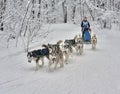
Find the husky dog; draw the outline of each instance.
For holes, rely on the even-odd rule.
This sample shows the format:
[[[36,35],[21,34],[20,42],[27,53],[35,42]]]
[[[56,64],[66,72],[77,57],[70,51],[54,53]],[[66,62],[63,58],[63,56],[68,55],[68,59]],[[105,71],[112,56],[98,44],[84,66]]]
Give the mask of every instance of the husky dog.
[[[70,52],[73,52],[73,48],[75,48],[77,40],[77,35],[73,38],[75,39],[67,39],[64,41],[64,45],[67,45],[68,47],[69,49],[70,47]],[[69,45],[70,46],[68,46],[68,45]],[[66,47],[65,46],[65,48],[66,48]],[[71,50],[71,48],[72,48],[72,49]]]
[[[39,60],[43,61],[42,62],[42,65],[41,66],[45,65],[44,64],[44,58],[46,57],[49,61],[49,70],[51,71],[50,65],[51,66],[54,62],[55,64],[54,70],[55,69],[56,69],[58,63],[60,63],[60,67],[63,67],[63,54],[59,47],[59,44],[63,41],[58,41],[57,44],[53,45],[49,44],[47,45],[43,45],[41,46],[45,48],[42,49],[34,50],[30,52],[27,53],[28,62],[31,63],[32,60],[36,62],[36,70],[38,70],[40,66],[39,64]]]
[[[44,45],[45,48],[45,46],[48,47],[50,50],[51,48],[51,51],[49,55],[49,69],[51,72],[51,68],[50,68],[53,63],[55,64],[54,69],[56,69],[59,62],[60,66],[61,67],[65,66],[63,64],[64,59],[63,58],[63,53],[61,49],[60,49],[58,44],[52,44],[54,45],[50,44],[47,44],[49,45]]]
[[[44,57],[47,57],[49,60],[49,49],[48,48],[44,48],[42,49],[34,50],[30,52],[27,53],[28,62],[31,63],[32,60],[36,62],[36,70],[38,70],[40,65],[39,64],[39,60],[43,61],[42,62],[42,67],[44,64]]]
[[[55,66],[54,68],[55,70],[59,62],[60,66],[61,67],[65,66],[63,64],[63,53],[61,49],[60,48],[60,44],[63,42],[61,40],[56,43],[58,44],[54,44],[42,45],[45,47],[52,50],[50,51],[49,56],[49,68],[51,71],[50,67],[54,62],[55,64]]]
[[[65,46],[66,44],[71,46],[74,47],[75,47],[77,40],[77,35],[73,38],[75,39],[66,39],[64,42]]]
[[[65,57],[65,62],[67,63],[69,58],[73,51],[71,46],[67,44],[63,46],[63,50],[62,50]]]
[[[54,69],[56,69],[58,63],[59,63],[61,68],[62,67],[64,66],[63,61],[64,61],[63,54],[62,50],[57,51],[59,52],[54,53],[56,57],[56,61]]]
[[[80,56],[83,52],[83,39],[81,38],[77,38],[76,46],[75,47],[76,53],[80,54]]]
[[[97,41],[96,33],[95,35],[94,33],[91,39],[92,49],[96,49]]]
[[[66,39],[64,42],[63,51],[63,55],[64,53],[66,63],[67,63],[70,56],[71,54],[72,56],[73,48],[75,48],[77,40],[77,35],[72,39]]]
[[[48,46],[48,48],[52,49],[52,52],[56,51],[54,52],[58,51],[57,52],[61,49],[60,45],[62,42],[62,40],[60,40],[55,44],[50,44],[46,45]]]
[[[49,49],[49,60],[48,58],[49,62],[49,71],[51,71],[51,65],[56,62],[56,57],[54,53],[52,52],[52,48],[50,47],[47,46],[49,45],[44,45],[46,44],[42,45],[44,47],[48,49]]]

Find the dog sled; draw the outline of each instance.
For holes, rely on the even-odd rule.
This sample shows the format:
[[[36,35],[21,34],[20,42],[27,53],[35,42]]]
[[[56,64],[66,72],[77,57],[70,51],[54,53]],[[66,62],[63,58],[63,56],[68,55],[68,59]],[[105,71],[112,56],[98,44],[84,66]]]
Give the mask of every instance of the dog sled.
[[[88,31],[90,30],[86,30],[85,32],[84,30],[84,34],[82,38],[83,42],[83,44],[91,44],[92,45],[92,49],[96,49],[97,41],[96,33],[95,35],[94,33],[91,37],[91,32]]]
[[[91,35],[89,31],[87,30],[83,32],[85,33],[84,34],[82,40],[83,38],[83,43],[86,44],[91,44]]]

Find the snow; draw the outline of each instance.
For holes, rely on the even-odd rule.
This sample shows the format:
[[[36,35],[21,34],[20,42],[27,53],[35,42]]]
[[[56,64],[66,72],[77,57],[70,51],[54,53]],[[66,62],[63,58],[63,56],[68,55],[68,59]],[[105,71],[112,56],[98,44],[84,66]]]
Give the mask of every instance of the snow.
[[[98,40],[98,42],[96,50],[92,50],[90,45],[85,44],[84,47],[84,52],[83,54],[79,56],[74,52],[72,57],[70,58],[69,63],[70,64],[64,64],[64,68],[58,68],[52,72],[48,72],[48,61],[46,60],[45,66],[37,71],[35,71],[35,64],[34,62],[30,63],[27,62],[26,53],[20,50],[22,49],[12,48],[4,49],[6,48],[0,48],[1,53],[0,56],[1,61],[0,64],[0,94],[120,94],[120,60],[119,62],[120,55],[119,50],[120,46],[119,42],[120,34],[119,30],[114,26],[111,30],[107,29],[102,30],[98,28],[95,28],[95,24],[92,24],[92,29],[95,34],[97,34]],[[80,26],[71,24],[55,24],[50,26],[50,32],[46,40],[42,42],[45,43],[56,43],[57,41],[58,40],[72,39],[75,35],[80,33]],[[34,45],[35,49],[39,48],[39,46]]]

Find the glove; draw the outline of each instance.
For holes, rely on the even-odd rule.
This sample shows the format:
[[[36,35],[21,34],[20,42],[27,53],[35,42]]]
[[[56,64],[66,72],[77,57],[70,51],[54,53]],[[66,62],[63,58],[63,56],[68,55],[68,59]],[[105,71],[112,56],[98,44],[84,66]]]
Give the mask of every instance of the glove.
[[[91,28],[89,28],[89,31],[92,32]]]

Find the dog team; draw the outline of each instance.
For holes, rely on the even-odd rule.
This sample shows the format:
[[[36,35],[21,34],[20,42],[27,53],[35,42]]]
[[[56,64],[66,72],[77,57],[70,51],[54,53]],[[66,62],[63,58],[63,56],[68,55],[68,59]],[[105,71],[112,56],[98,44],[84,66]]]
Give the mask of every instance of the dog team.
[[[35,70],[38,70],[39,68],[44,66],[44,59],[47,58],[48,60],[49,71],[51,71],[51,65],[55,64],[54,65],[54,69],[56,69],[59,63],[60,67],[60,68],[64,67],[64,62],[66,62],[66,65],[69,61],[69,57],[70,58],[73,52],[74,49],[78,55],[82,55],[83,52],[84,42],[80,34],[78,35],[77,35],[72,39],[66,39],[64,42],[64,44],[62,40],[60,40],[55,44],[43,44],[42,47],[44,48],[40,49],[31,51],[27,53],[28,62],[31,63],[31,61],[34,61],[36,63],[36,67]],[[96,49],[97,39],[96,35],[94,33],[92,37],[91,36],[90,44],[92,45],[92,49]],[[42,65],[39,64],[40,60],[42,63]]]

